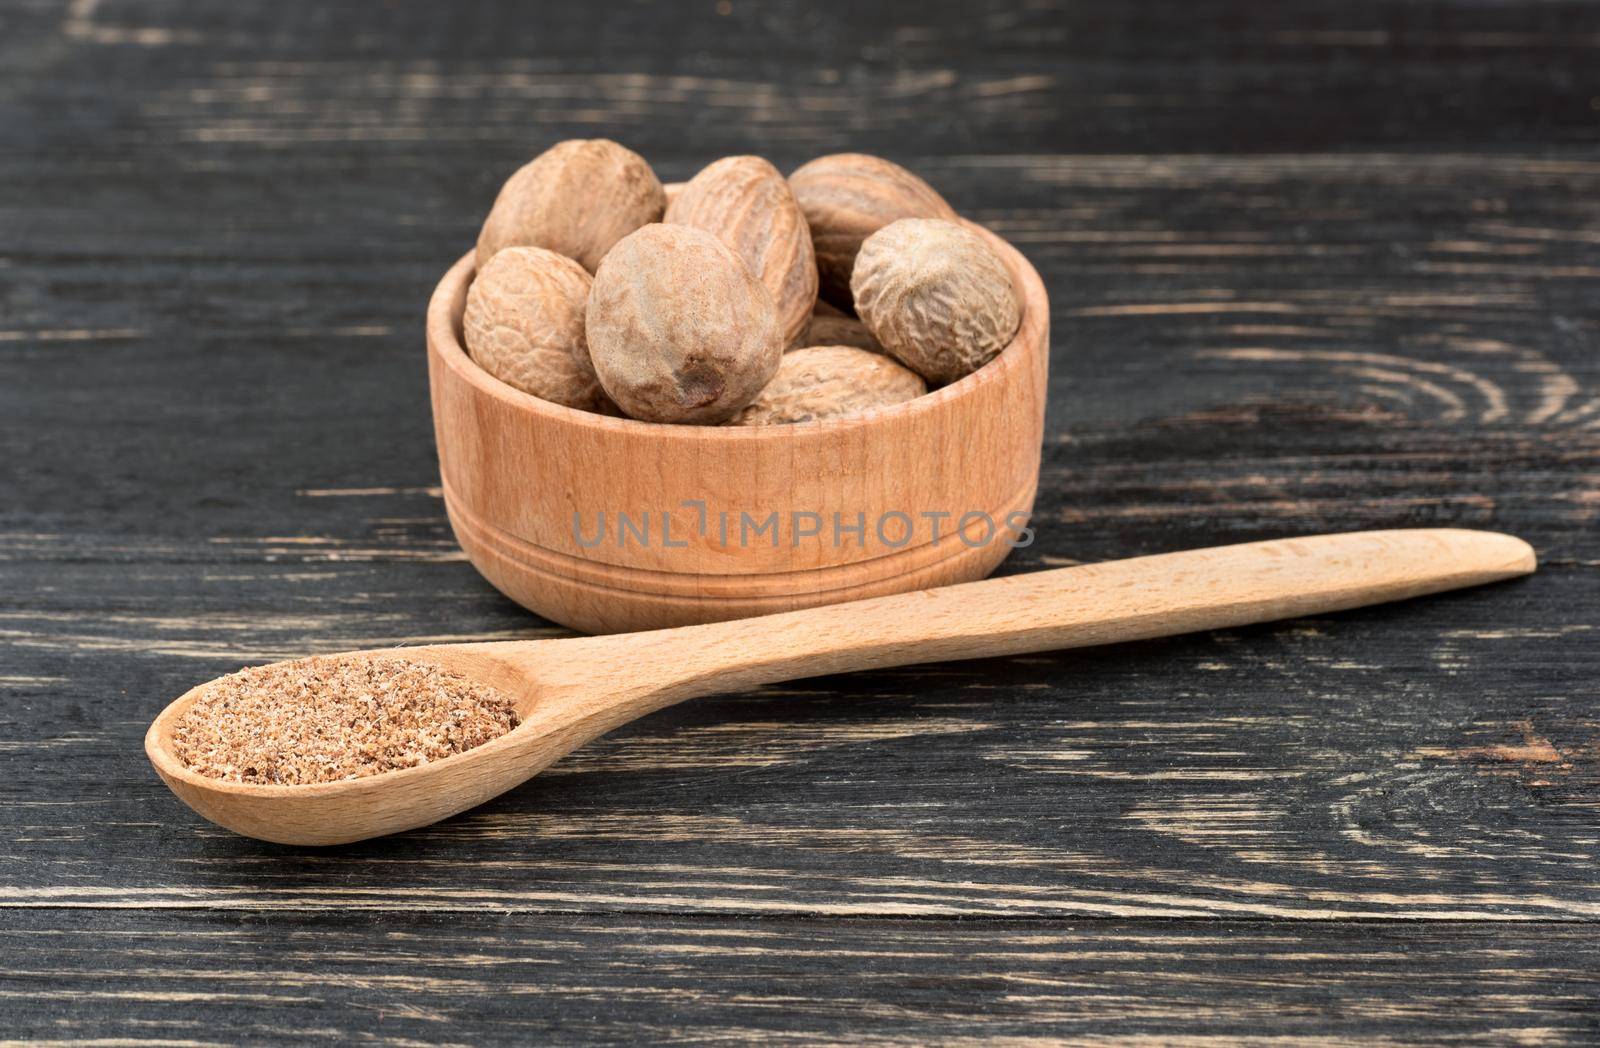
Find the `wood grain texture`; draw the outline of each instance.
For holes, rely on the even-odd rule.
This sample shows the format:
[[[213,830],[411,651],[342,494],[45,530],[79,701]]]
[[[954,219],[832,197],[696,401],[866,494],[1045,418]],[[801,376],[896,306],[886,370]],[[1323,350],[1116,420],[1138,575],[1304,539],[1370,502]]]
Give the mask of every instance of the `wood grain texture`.
[[[536,918],[491,912],[439,915],[185,913],[163,917],[66,911],[28,914],[0,933],[0,950],[28,948],[26,964],[0,972],[0,1006],[9,1008],[64,980],[85,986],[49,1015],[26,1011],[7,1032],[18,1039],[88,1041],[137,1029],[149,1040],[207,1042],[219,1039],[214,1017],[226,1014],[231,1043],[340,1042],[342,1029],[360,1028],[382,1042],[469,1045],[488,1041],[731,1042],[922,1044],[1056,1040],[1090,1044],[1201,1043],[1543,1043],[1592,1039],[1600,1030],[1594,1013],[1596,945],[1584,929],[1554,922],[1490,930],[1455,924],[1285,926],[1259,922],[1140,922],[1060,925],[1004,920],[963,923],[714,919],[700,922],[633,916]],[[143,966],[117,967],[107,949],[145,959]],[[1112,1005],[1121,1013],[1117,1030],[1106,1031],[1102,1011]]]
[[[1137,3],[730,4],[658,9],[425,4],[345,5],[20,0],[0,8],[0,298],[0,892],[6,1029],[20,1039],[218,1040],[217,1029],[448,1040],[410,1001],[490,1041],[559,1028],[567,1041],[776,1030],[795,1038],[1197,1038],[1592,1042],[1600,720],[1594,713],[1600,517],[1600,178],[1595,7],[1582,2]],[[904,163],[1027,255],[1050,289],[1053,360],[1036,541],[1002,572],[1348,528],[1449,525],[1509,530],[1533,541],[1543,567],[1527,582],[1403,605],[1106,649],[855,675],[683,704],[626,727],[477,813],[408,837],[311,856],[187,823],[138,752],[142,728],[170,696],[239,665],[321,650],[558,635],[485,586],[452,540],[439,493],[419,339],[422,305],[440,273],[468,248],[504,174],[562,136],[622,140],[675,180],[723,154],[757,152],[787,171],[820,152],[865,149]],[[432,983],[397,991],[359,958],[421,955]],[[995,957],[1016,935],[1041,936],[1060,961]],[[741,953],[742,934],[794,928],[769,954]]]

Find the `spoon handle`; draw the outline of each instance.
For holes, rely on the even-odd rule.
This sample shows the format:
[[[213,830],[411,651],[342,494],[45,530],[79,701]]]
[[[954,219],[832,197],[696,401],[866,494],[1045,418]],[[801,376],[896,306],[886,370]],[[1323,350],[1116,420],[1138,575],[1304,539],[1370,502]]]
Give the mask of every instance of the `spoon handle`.
[[[1459,529],[1418,529],[1344,533],[1224,546],[1043,571],[764,617],[632,635],[630,655],[659,658],[674,681],[649,705],[657,707],[692,696],[803,677],[935,661],[1008,655],[1136,640],[1342,610],[1491,582],[1533,572],[1536,561],[1529,544],[1506,534]]]

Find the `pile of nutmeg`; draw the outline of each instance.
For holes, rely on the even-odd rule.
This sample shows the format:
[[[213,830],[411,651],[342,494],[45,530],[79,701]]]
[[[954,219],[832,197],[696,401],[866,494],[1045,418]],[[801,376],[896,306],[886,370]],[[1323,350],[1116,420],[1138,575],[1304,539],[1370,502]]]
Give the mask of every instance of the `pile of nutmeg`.
[[[470,356],[489,373],[525,393],[568,407],[662,423],[758,425],[841,418],[915,398],[973,372],[1005,348],[1021,324],[1021,302],[1004,262],[930,185],[899,165],[864,154],[824,155],[786,178],[763,158],[742,155],[718,160],[670,194],[641,156],[608,139],[561,141],[516,172],[502,187],[477,241],[475,278],[468,293],[462,330]]]

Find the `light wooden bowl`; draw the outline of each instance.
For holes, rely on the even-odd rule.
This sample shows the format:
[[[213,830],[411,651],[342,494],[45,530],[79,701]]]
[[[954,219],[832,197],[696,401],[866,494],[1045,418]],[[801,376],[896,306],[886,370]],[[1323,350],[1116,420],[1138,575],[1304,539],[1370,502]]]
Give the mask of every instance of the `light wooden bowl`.
[[[749,428],[658,425],[573,410],[521,393],[480,369],[462,349],[461,320],[474,265],[470,251],[443,276],[428,307],[427,334],[433,409],[445,504],[457,539],[475,567],[500,591],[545,618],[592,634],[641,630],[745,617],[975,580],[988,575],[1010,551],[1005,524],[1032,510],[1038,480],[1049,355],[1047,295],[1035,270],[1012,246],[980,228],[1003,258],[1024,300],[1023,322],[1011,345],[978,372],[917,400],[844,420]],[[968,517],[966,537],[956,537],[957,524],[967,514],[986,514],[998,530],[990,542],[983,517]],[[865,519],[865,542],[846,529],[835,544],[835,513],[846,527]],[[779,513],[778,543],[754,527]],[[817,513],[821,535],[795,538],[814,521],[794,514]],[[661,534],[662,513],[671,515],[670,547]],[[904,522],[896,513],[907,515],[917,530],[903,544]],[[936,513],[945,513],[938,544],[931,535]],[[637,526],[648,518],[648,545],[637,540]],[[728,542],[720,537],[722,512],[729,513]],[[741,512],[753,521],[740,540]],[[598,531],[604,513],[604,540],[589,546]],[[618,527],[618,514],[626,514],[634,529]]]

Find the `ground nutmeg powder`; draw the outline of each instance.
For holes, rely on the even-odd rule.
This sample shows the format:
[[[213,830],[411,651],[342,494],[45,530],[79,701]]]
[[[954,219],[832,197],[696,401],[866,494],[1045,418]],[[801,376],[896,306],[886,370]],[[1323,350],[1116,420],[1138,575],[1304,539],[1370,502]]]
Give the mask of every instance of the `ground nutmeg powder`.
[[[511,730],[519,721],[511,699],[461,675],[425,663],[390,657],[321,656],[246,669],[210,683],[173,728],[173,750],[188,768],[207,777],[253,784],[305,784],[341,781],[419,765],[473,749]]]

